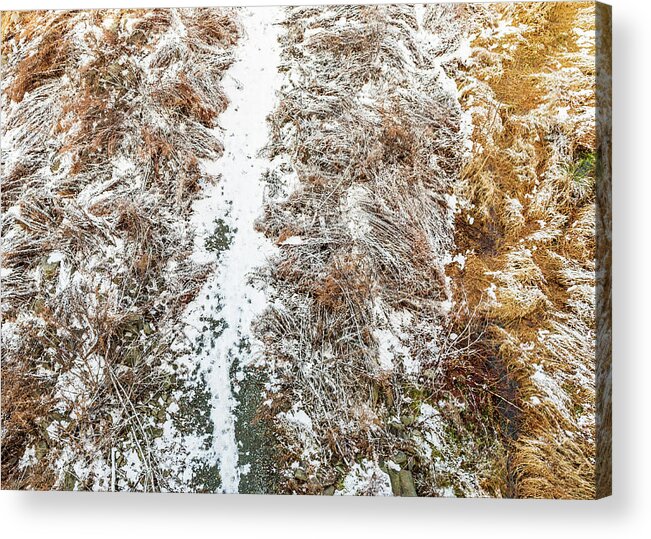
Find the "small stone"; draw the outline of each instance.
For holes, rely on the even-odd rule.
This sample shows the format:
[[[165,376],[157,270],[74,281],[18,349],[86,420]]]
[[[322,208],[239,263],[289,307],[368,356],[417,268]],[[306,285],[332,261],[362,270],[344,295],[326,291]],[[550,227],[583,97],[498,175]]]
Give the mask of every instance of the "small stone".
[[[406,415],[401,418],[401,421],[403,425],[408,426],[412,425],[415,421],[415,417],[412,415]]]
[[[388,469],[387,472],[389,476],[390,481],[393,495],[396,496],[401,496],[401,490],[399,474],[398,472],[392,469]]]
[[[45,299],[41,298],[38,298],[34,300],[33,305],[33,310],[35,314],[40,314],[44,312],[46,307]]]
[[[408,497],[416,497],[417,495],[413,478],[411,471],[407,470],[401,470],[399,473],[400,486],[401,490],[401,496]]]
[[[378,401],[379,397],[379,391],[377,386],[373,385],[371,391],[372,389],[372,394],[371,396],[373,405],[376,405]]]
[[[398,451],[393,457],[392,459],[395,463],[400,465],[404,464],[407,460],[407,455],[402,451]]]
[[[335,487],[332,485],[325,487],[325,489],[323,491],[323,495],[326,496],[333,496],[335,493]]]
[[[36,444],[35,451],[35,456],[37,460],[39,460],[47,454],[48,450],[48,446],[46,442],[44,441],[40,441],[40,442]]]
[[[43,262],[41,265],[42,270],[42,274],[45,279],[49,279],[53,278],[56,274],[59,268],[60,262]]]
[[[306,473],[303,469],[299,468],[298,467],[295,471],[294,476],[296,479],[304,482],[308,480],[308,477]]]
[[[423,372],[423,376],[431,380],[436,380],[437,378],[437,372],[432,369],[427,369]]]

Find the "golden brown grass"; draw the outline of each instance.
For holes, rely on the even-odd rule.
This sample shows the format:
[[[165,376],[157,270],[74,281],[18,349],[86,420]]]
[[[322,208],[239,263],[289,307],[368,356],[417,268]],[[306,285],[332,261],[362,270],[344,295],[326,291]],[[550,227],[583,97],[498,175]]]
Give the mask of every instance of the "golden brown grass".
[[[524,4],[475,6],[473,14],[476,31],[497,26],[498,21],[527,28],[495,37],[489,32],[475,38],[472,58],[462,86],[462,105],[472,114],[474,151],[464,167],[463,180],[455,192],[471,204],[457,216],[456,248],[468,253],[465,271],[456,282],[458,291],[466,297],[472,312],[478,309],[490,335],[488,342],[517,388],[517,435],[506,436],[511,481],[510,494],[517,497],[590,498],[595,496],[594,397],[594,232],[594,121],[587,112],[594,103],[594,66],[584,59],[594,53],[594,43],[579,45],[574,27],[594,32],[593,4]],[[562,73],[562,83],[554,83],[554,73]],[[564,106],[568,117],[558,114]]]
[[[50,79],[59,77],[63,75],[71,50],[70,45],[66,38],[66,34],[69,29],[70,17],[70,12],[58,12],[53,14],[46,12],[36,12],[32,14],[18,14],[14,12],[3,13],[3,41],[13,38],[30,40],[37,39],[39,44],[35,53],[20,59],[12,81],[7,90],[9,97],[14,101],[20,102],[26,93],[36,89]],[[7,25],[4,24],[5,19],[8,20]],[[7,50],[2,54],[8,54]]]

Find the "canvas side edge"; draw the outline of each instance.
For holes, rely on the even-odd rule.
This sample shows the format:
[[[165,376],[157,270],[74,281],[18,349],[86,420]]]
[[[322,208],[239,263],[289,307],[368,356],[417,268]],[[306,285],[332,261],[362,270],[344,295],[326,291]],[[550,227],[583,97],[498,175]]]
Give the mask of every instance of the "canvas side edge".
[[[596,390],[596,499],[612,495],[612,7],[596,1],[595,5],[596,27],[596,121],[597,155],[596,210]]]

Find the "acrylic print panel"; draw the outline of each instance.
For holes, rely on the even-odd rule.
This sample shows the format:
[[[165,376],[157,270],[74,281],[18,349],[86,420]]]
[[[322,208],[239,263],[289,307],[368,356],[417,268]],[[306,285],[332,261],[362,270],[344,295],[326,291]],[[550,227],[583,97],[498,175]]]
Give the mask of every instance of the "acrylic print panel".
[[[2,12],[2,487],[6,489],[488,497],[596,498],[610,493],[610,9],[598,3],[540,3],[48,11]]]

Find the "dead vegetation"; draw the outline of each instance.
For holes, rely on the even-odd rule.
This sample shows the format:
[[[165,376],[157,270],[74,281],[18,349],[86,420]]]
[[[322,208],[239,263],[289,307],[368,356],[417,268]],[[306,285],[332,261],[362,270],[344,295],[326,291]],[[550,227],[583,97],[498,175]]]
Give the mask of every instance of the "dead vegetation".
[[[590,4],[526,4],[472,6],[469,19],[473,53],[459,82],[462,106],[472,120],[472,149],[455,192],[463,204],[457,215],[455,241],[466,258],[465,270],[453,280],[458,294],[465,295],[470,312],[477,312],[489,335],[482,343],[486,354],[495,354],[516,387],[517,427],[507,442],[511,497],[592,498],[595,493],[595,405],[594,382],[595,356],[595,221],[594,36],[594,6]]]
[[[264,378],[265,396],[254,418],[270,425],[283,492],[460,496],[591,498],[595,493],[595,255],[609,269],[608,249],[595,245],[595,208],[606,151],[599,151],[595,127],[594,5],[525,3],[512,5],[348,6],[287,8],[281,69],[287,77],[272,116],[267,197],[257,229],[278,246],[278,255],[255,276],[269,285],[269,307],[253,328],[266,353],[255,379]],[[193,238],[187,222],[191,203],[210,179],[201,161],[218,157],[223,149],[213,130],[228,102],[218,83],[241,33],[231,10],[204,9],[3,13],[2,346],[3,488],[184,489],[168,459],[184,457],[157,443],[181,377],[170,361],[182,336],[177,320],[206,277],[188,258]],[[607,190],[601,190],[600,226],[607,229]],[[598,381],[604,393],[609,380],[607,364]],[[609,426],[608,401],[599,416]],[[607,477],[596,492],[607,491]]]
[[[280,246],[280,253],[261,277],[273,285],[272,306],[256,326],[273,369],[270,413],[280,445],[280,468],[286,470],[284,490],[311,494],[346,489],[347,474],[377,466],[391,474],[401,469],[410,488],[399,490],[424,495],[476,495],[499,493],[500,486],[491,481],[493,458],[477,458],[477,452],[498,450],[490,421],[483,432],[470,432],[465,425],[491,405],[492,397],[470,401],[463,392],[451,392],[453,356],[461,356],[449,346],[447,312],[450,296],[444,262],[453,244],[453,201],[448,194],[461,169],[461,111],[435,51],[430,49],[413,6],[290,8],[285,25],[283,69],[291,80],[270,120],[273,136],[267,150],[280,172],[268,178],[272,193],[258,228]],[[354,493],[380,493],[375,474],[367,487]],[[446,27],[445,34],[453,44],[455,27]]]
[[[274,365],[270,415],[282,449],[287,491],[311,493],[346,490],[346,478],[373,463],[389,473],[394,493],[404,493],[399,473],[408,473],[420,495],[495,495],[520,497],[591,498],[595,492],[595,362],[595,245],[594,12],[592,4],[528,4],[509,6],[492,5],[408,7],[299,8],[288,11],[283,68],[291,81],[271,119],[274,135],[268,149],[280,172],[268,177],[271,196],[258,227],[282,249],[262,278],[274,284],[273,303],[257,328]],[[366,490],[355,493],[378,493],[376,474]],[[470,58],[463,58],[464,39],[470,39]]]
[[[219,157],[222,147],[212,130],[216,117],[228,105],[218,82],[232,60],[232,48],[240,33],[229,10],[101,10],[97,11],[3,13],[2,284],[2,488],[121,490],[167,490],[181,487],[181,479],[159,441],[173,390],[184,383],[182,373],[172,371],[173,349],[183,339],[178,317],[202,284],[206,270],[189,262],[193,236],[188,224],[190,205],[204,184],[215,181],[202,170],[201,159]]]

